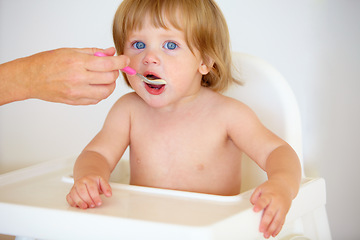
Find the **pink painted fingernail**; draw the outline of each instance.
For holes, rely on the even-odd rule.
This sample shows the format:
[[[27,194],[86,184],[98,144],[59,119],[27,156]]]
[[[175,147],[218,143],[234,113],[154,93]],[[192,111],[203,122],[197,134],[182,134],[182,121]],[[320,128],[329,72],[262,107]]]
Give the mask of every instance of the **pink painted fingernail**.
[[[108,56],[107,55],[101,52],[97,52],[93,55],[95,56],[102,57]]]

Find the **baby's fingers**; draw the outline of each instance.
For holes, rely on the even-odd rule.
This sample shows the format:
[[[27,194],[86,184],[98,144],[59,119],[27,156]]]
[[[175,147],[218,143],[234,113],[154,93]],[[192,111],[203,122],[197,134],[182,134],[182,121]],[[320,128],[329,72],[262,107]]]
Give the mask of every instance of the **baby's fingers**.
[[[77,206],[76,203],[72,198],[70,192],[68,195],[67,193],[66,199],[69,205],[73,207],[76,207]]]
[[[263,195],[261,196],[260,196],[253,202],[254,206],[254,208],[253,208],[255,212],[258,212],[264,209],[270,204],[271,200],[270,198]]]
[[[102,204],[102,200],[101,200],[98,186],[93,184],[87,184],[85,185],[88,193],[89,198],[86,198],[86,200],[89,205],[89,207],[94,208],[96,206],[101,206]]]
[[[274,229],[275,223],[273,223],[274,216],[277,213],[272,210],[274,209],[268,208],[266,209],[265,209],[261,220],[260,227],[260,232],[264,233],[264,237],[267,238],[269,238],[274,230]]]
[[[268,211],[266,210],[265,210],[263,218],[261,222],[260,229],[260,231],[264,233],[264,237],[267,238],[268,238],[271,236],[275,237],[280,231],[281,230],[284,223],[285,217],[280,211],[275,212],[277,213],[270,212],[266,213]]]
[[[260,197],[261,195],[261,189],[258,187],[253,193],[250,199],[250,201],[254,206],[256,202]]]
[[[283,222],[282,224],[278,226],[276,230],[271,234],[273,237],[276,237],[280,232],[284,224]]]
[[[99,181],[100,181],[99,187],[100,185],[100,191],[107,197],[111,197],[112,195],[112,190],[110,185],[107,181],[102,178],[101,177]]]
[[[96,184],[94,184],[90,181],[84,181],[83,184],[76,184],[75,187],[76,190],[81,199],[87,204],[87,207],[91,207],[92,208],[99,204],[100,206],[101,204],[101,200],[99,196],[99,191]]]
[[[88,208],[88,204],[79,196],[75,188],[73,187],[70,192],[66,197],[67,200],[70,206],[74,207],[78,207],[84,209]]]

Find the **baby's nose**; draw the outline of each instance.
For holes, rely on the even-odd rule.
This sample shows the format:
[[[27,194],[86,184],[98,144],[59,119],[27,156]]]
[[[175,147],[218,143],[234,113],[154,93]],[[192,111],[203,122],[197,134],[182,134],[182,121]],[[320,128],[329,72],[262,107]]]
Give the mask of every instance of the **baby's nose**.
[[[153,51],[148,51],[144,57],[143,62],[143,64],[147,65],[148,64],[159,64],[160,62],[160,58],[159,60],[158,54],[157,54]]]

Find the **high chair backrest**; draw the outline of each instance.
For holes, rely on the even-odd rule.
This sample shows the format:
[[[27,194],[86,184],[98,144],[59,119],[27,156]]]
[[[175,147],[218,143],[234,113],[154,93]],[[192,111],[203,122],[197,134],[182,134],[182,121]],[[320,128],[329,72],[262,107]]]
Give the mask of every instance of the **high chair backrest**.
[[[233,60],[233,76],[243,82],[243,86],[233,84],[225,93],[225,95],[232,97],[241,101],[249,106],[257,115],[265,126],[290,144],[297,153],[302,162],[302,146],[301,123],[299,109],[294,95],[290,87],[284,78],[272,65],[257,57],[242,53],[233,52],[232,56]],[[248,190],[257,186],[266,179],[266,174],[246,156],[244,156],[242,168],[242,191]]]

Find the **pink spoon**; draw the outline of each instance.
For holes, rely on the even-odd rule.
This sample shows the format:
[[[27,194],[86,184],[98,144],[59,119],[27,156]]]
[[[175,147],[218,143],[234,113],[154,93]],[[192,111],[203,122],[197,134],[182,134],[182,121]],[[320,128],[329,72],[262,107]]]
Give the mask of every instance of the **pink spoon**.
[[[133,69],[130,67],[126,67],[120,70],[130,75],[136,75],[143,81],[149,84],[156,85],[163,85],[167,84],[165,80],[161,79],[159,79],[151,80],[142,75],[138,73]],[[107,55],[101,52],[97,52],[93,55],[101,57],[107,56]]]

